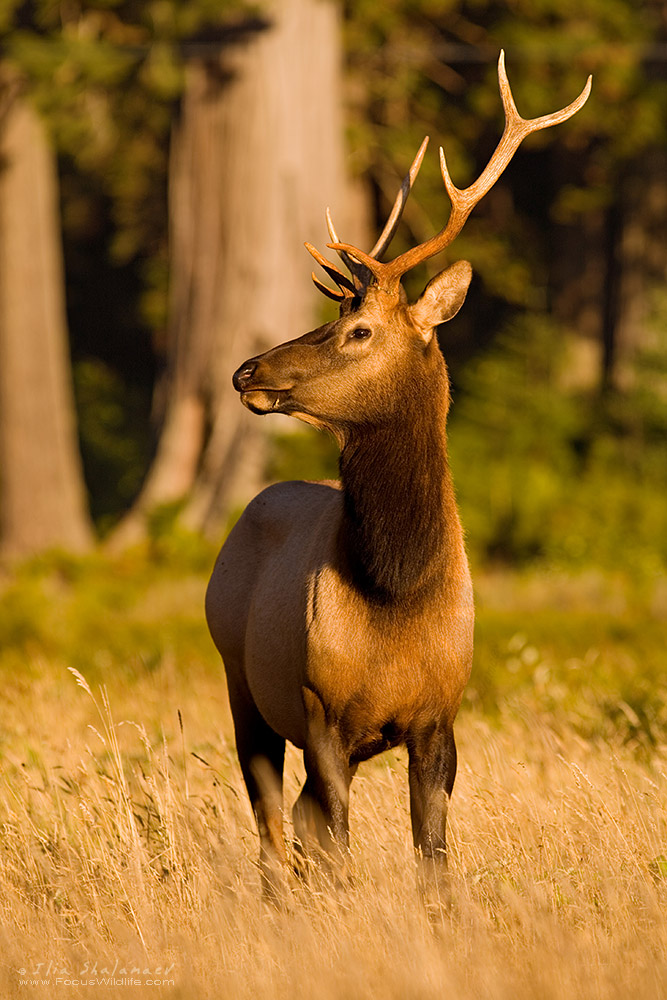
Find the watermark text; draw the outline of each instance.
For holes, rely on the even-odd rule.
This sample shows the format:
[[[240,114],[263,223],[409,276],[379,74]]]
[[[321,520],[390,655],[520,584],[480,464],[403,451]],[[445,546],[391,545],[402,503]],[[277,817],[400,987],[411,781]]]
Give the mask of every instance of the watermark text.
[[[99,987],[140,986],[171,987],[175,986],[175,964],[150,966],[125,962],[119,959],[112,961],[85,961],[77,966],[52,960],[47,962],[41,961],[30,962],[17,969],[19,986],[70,987],[76,988]]]

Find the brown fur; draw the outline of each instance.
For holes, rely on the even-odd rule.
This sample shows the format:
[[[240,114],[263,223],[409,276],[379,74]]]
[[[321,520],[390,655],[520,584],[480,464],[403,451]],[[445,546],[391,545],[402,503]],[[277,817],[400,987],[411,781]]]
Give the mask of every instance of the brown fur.
[[[470,267],[462,261],[440,274],[413,307],[390,298],[373,288],[337,321],[244,363],[234,377],[244,403],[257,412],[287,412],[332,431],[341,445],[341,484],[284,483],[268,488],[252,501],[224,544],[209,584],[206,606],[210,631],[225,663],[241,765],[259,827],[265,888],[274,890],[287,857],[282,830],[282,767],[285,739],[303,749],[308,779],[294,810],[295,829],[306,855],[319,853],[343,867],[348,843],[348,791],[356,764],[394,745],[406,744],[409,752],[412,824],[415,845],[435,897],[445,891],[445,811],[454,780],[456,757],[452,728],[471,666],[473,622],[472,588],[447,460],[446,423],[449,399],[447,370],[432,330],[461,307],[470,279]]]

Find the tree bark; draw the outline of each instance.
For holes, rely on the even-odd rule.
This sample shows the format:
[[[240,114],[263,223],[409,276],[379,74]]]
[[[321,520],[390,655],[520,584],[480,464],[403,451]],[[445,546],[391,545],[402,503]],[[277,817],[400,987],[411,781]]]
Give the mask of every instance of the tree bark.
[[[316,325],[319,302],[310,280],[311,264],[302,243],[328,241],[323,210],[330,205],[343,232],[347,221],[339,218],[343,199],[342,115],[340,93],[340,32],[337,6],[329,0],[275,0],[265,5],[267,24],[242,34],[222,50],[218,59],[193,59],[187,67],[187,82],[180,118],[173,131],[170,180],[171,292],[167,369],[162,389],[166,404],[157,453],[138,502],[117,531],[114,542],[125,544],[144,533],[147,513],[157,505],[184,499],[183,521],[191,528],[217,535],[230,506],[248,498],[260,482],[265,424],[243,410],[231,385],[231,374],[243,360]]]
[[[0,552],[9,557],[25,556],[55,546],[81,551],[93,542],[78,444],[65,315],[63,266],[59,224],[55,157],[49,145],[44,126],[29,102],[6,86],[0,130]]]

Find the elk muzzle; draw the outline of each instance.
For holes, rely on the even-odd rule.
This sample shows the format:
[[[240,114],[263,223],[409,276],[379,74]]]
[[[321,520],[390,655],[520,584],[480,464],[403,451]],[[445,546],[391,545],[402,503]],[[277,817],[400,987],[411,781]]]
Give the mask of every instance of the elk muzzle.
[[[287,380],[276,381],[275,374],[271,372],[271,366],[262,364],[262,356],[250,359],[242,364],[233,375],[232,380],[234,387],[240,394],[242,403],[254,413],[263,414],[279,409],[286,401],[294,385]]]

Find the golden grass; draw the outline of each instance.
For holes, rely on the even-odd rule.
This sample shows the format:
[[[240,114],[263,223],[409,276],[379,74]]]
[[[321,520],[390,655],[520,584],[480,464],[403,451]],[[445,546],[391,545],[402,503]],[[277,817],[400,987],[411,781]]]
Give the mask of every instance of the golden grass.
[[[667,994],[667,861],[667,753],[665,746],[645,754],[583,741],[567,729],[556,734],[547,718],[516,712],[493,727],[471,711],[463,714],[457,729],[460,765],[451,812],[450,839],[454,907],[440,927],[429,925],[417,901],[408,816],[406,758],[397,753],[362,766],[353,784],[351,814],[354,885],[344,891],[300,890],[286,914],[266,907],[260,900],[256,836],[231,742],[223,683],[206,670],[180,682],[172,664],[165,662],[131,687],[111,681],[108,695],[53,664],[45,665],[33,682],[13,685],[0,712],[4,732],[0,796],[0,996],[139,995],[262,1000],[299,997],[401,1000],[512,998],[654,1000]],[[298,753],[289,751],[286,772],[286,801],[292,803],[303,775]],[[57,980],[116,979],[116,986],[72,987]]]

